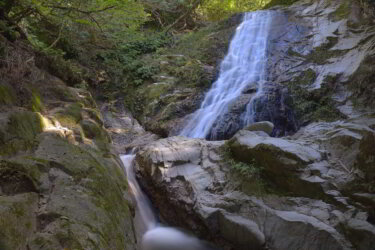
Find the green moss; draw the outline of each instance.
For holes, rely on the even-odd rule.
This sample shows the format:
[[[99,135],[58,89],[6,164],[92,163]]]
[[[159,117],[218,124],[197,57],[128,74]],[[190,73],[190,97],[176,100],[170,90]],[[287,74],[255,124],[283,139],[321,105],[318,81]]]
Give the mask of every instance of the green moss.
[[[336,45],[338,41],[338,37],[327,37],[328,41],[328,42],[325,43],[314,49],[309,55],[305,56],[306,60],[313,63],[320,64],[318,65],[326,64],[328,59],[337,57],[347,53],[348,50],[332,50],[332,48]]]
[[[187,55],[191,58],[197,59],[205,64],[211,65],[215,65],[219,59],[224,58],[228,48],[230,39],[234,32],[236,27],[235,25],[227,25],[225,21],[218,23],[214,23],[197,31],[193,31],[186,34],[182,35],[176,45],[168,51],[171,54]]]
[[[43,131],[44,126],[42,118],[40,114],[32,112],[28,112],[26,111],[24,112],[20,112],[11,114],[9,118],[9,120],[7,132],[19,139],[22,139],[28,141],[32,141],[35,137],[37,135]]]
[[[295,112],[296,116],[300,123],[304,124],[313,121],[334,121],[345,117],[337,110],[335,102],[330,98],[334,92],[338,76],[328,76],[324,79],[320,89],[312,90],[308,90],[305,86],[315,82],[316,74],[313,70],[309,69],[298,76],[291,81],[287,85],[294,101],[290,104]]]
[[[49,90],[49,91],[56,100],[59,100],[67,102],[77,102],[79,98],[78,97],[72,90],[65,86],[61,85],[56,85],[58,86],[53,86],[47,90]]]
[[[29,193],[27,194],[22,194],[15,196],[0,196],[0,203],[1,205],[0,210],[1,214],[0,219],[0,228],[2,229],[0,233],[1,244],[0,245],[1,249],[11,250],[12,249],[25,249],[25,241],[28,237],[33,231],[33,214],[30,209],[36,205],[38,198],[36,194]],[[24,226],[26,223],[31,225],[29,228]]]
[[[375,88],[375,72],[373,67],[373,63],[375,58],[374,56],[368,56],[361,64],[357,70],[350,78],[348,82],[348,86],[353,93],[352,98],[353,103],[355,103],[357,107],[374,108],[375,106],[375,100],[373,92]]]
[[[82,120],[82,113],[81,115],[83,105],[79,103],[73,103],[75,104],[71,104],[63,110],[57,113],[56,115],[56,119],[64,126],[69,127],[73,127],[77,124]]]
[[[70,229],[66,230],[68,231],[60,231],[55,234],[55,236],[60,244],[64,249],[68,249],[83,250],[85,249],[80,243],[78,239],[74,236]]]
[[[235,159],[231,151],[230,147],[228,143],[227,143],[220,147],[220,154],[222,159],[222,163],[230,167],[231,171],[235,178],[239,179],[241,183],[241,190],[248,194],[260,196],[268,194],[273,192],[270,185],[268,185],[264,178],[263,173],[263,167],[257,162],[253,158],[248,162],[242,162]]]
[[[42,102],[41,96],[39,94],[36,90],[33,90],[32,93],[31,107],[32,111],[37,112],[43,112],[44,110],[44,106]]]
[[[351,1],[349,0],[345,0],[336,10],[336,11],[331,14],[330,17],[333,21],[338,21],[347,18],[351,12]]]
[[[287,6],[292,4],[298,1],[299,0],[272,0],[267,4],[265,5],[264,9],[266,9],[276,6],[280,5],[284,5]]]
[[[0,104],[5,105],[10,105],[14,104],[16,98],[13,90],[9,85],[5,84],[0,84]]]
[[[309,85],[314,83],[317,77],[316,73],[312,68],[311,70],[310,68],[305,71],[301,72],[301,73],[298,77],[294,78],[291,84],[298,85]]]
[[[39,113],[30,112],[26,111],[12,113],[9,117],[8,123],[5,131],[1,133],[0,143],[0,152],[5,155],[9,155],[14,154],[20,151],[24,151],[33,148],[37,143],[35,140],[36,136],[42,132],[45,126],[42,117]]]
[[[311,53],[305,56],[296,52],[291,48],[289,48],[288,53],[290,56],[294,56],[304,58],[308,62],[319,64],[319,65],[326,64],[328,59],[337,57],[342,55],[346,53],[348,51],[346,50],[332,50],[332,48],[336,45],[338,41],[338,37],[327,37],[327,42],[314,49]]]

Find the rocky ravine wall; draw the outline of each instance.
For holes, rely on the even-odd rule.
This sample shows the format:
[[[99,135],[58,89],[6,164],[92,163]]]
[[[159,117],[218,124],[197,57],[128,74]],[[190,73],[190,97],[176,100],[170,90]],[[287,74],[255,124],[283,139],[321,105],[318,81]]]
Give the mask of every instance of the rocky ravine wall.
[[[23,44],[9,44],[12,57],[7,58],[10,64],[1,64],[0,101],[0,250],[26,249],[135,249],[135,241],[130,204],[124,197],[127,193],[127,181],[117,155],[112,150],[110,137],[104,128],[100,113],[89,92],[84,90],[67,87],[64,82],[35,67],[33,59],[35,55]]]
[[[298,122],[299,130],[293,135],[281,138],[274,138],[261,131],[240,130],[230,141],[215,142],[177,137],[160,140],[144,147],[136,156],[138,174],[154,203],[160,211],[163,220],[175,225],[187,228],[227,249],[365,249],[372,249],[375,244],[375,193],[374,186],[375,152],[375,115],[373,107],[373,66],[370,62],[375,53],[375,33],[373,21],[366,18],[356,1],[313,1],[307,0],[298,2],[289,7],[274,7],[281,14],[273,27],[271,46],[270,69],[272,88],[264,103],[269,103],[272,112],[272,103],[278,103],[277,90],[287,90],[292,98],[287,104],[294,109]]]

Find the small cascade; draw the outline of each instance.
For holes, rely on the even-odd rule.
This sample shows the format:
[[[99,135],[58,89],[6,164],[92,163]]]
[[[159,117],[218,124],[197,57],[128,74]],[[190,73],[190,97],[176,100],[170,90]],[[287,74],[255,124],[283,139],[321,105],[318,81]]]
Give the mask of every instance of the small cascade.
[[[123,155],[120,157],[123,163],[125,168],[129,186],[132,192],[132,194],[136,202],[140,217],[140,221],[141,225],[143,231],[151,230],[157,226],[157,219],[154,213],[152,208],[151,203],[148,198],[143,192],[140,187],[136,179],[135,173],[133,167],[133,162],[136,155],[130,154],[128,155]]]
[[[191,119],[181,132],[180,135],[195,138],[206,138],[211,132],[210,139],[215,139],[215,131],[211,131],[214,124],[227,113],[230,106],[246,91],[251,90],[257,93],[247,105],[246,109],[241,116],[241,126],[254,122],[254,109],[253,100],[262,95],[263,89],[263,84],[266,80],[267,52],[268,37],[273,11],[257,11],[244,14],[243,22],[238,27],[229,47],[228,53],[221,64],[219,77],[205,96],[204,100],[200,108],[193,114]]]
[[[175,228],[162,226],[158,221],[153,209],[151,203],[140,187],[136,178],[133,164],[135,156],[134,154],[120,156],[125,168],[130,189],[136,203],[141,225],[137,226],[142,228],[137,230],[140,235],[143,235],[140,250],[193,250],[214,250],[203,242],[196,238],[186,234],[183,232]]]

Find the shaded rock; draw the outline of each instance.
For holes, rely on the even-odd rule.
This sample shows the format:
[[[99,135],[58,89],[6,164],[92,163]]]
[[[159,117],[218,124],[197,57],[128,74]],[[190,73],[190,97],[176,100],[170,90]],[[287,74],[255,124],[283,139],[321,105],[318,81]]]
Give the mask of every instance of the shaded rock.
[[[244,220],[244,218],[240,216],[231,215],[227,215],[220,212],[220,217],[219,222],[220,232],[223,237],[229,241],[234,242],[239,246],[239,249],[247,249],[250,247],[253,249],[261,249],[264,244],[265,246],[265,236],[260,230],[258,226],[255,222],[248,220]]]

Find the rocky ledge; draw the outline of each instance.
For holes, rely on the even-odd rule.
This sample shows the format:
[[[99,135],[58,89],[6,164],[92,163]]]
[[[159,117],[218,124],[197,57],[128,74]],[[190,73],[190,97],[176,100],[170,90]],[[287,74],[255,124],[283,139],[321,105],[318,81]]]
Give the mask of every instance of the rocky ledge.
[[[144,187],[160,212],[162,220],[172,225],[187,228],[227,249],[370,249],[375,243],[375,230],[373,177],[374,173],[374,153],[367,150],[375,146],[374,132],[375,119],[362,119],[359,123],[349,122],[315,123],[308,126],[292,137],[282,138],[273,138],[261,131],[240,130],[231,140],[218,142],[180,137],[174,137],[157,141],[146,146],[137,154],[136,161],[137,170]]]

